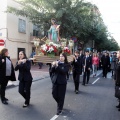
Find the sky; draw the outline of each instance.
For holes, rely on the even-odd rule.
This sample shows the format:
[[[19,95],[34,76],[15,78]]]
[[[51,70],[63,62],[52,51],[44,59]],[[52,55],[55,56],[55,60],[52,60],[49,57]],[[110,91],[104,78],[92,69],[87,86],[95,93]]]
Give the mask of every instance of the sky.
[[[120,47],[120,11],[119,13],[120,9],[120,0],[86,0],[89,1],[97,5],[97,7],[98,7],[101,14],[104,22],[108,29],[108,30],[118,43]]]

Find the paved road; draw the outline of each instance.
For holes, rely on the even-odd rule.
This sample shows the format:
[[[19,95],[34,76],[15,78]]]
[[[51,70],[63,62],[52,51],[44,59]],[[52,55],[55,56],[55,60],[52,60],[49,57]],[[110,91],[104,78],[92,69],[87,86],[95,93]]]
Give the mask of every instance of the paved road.
[[[0,120],[51,120],[55,120],[53,117],[57,117],[56,120],[118,120],[120,119],[120,114],[115,107],[117,105],[117,101],[114,97],[114,82],[109,76],[108,80],[99,76],[95,78],[91,77],[90,84],[86,86],[84,86],[80,85],[80,94],[75,94],[74,92],[74,88],[73,81],[69,80],[67,87],[66,97],[65,102],[63,114],[59,116],[55,116],[57,106],[55,101],[53,99],[51,93],[51,86],[52,86],[51,82],[49,78],[42,79],[33,83],[32,88],[31,105],[27,108],[22,108],[23,102],[24,102],[23,98],[19,95],[17,91],[18,87],[7,89],[7,95],[6,95],[9,99],[9,104],[10,105],[6,106],[0,103]],[[95,80],[99,80],[93,84],[92,84]]]

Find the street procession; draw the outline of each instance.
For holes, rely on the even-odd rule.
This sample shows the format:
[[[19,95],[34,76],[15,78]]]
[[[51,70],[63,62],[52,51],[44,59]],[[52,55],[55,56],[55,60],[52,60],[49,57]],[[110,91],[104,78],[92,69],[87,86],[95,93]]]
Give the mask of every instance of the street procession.
[[[111,33],[109,26],[105,21],[104,15],[105,11],[102,11],[103,6],[108,4],[111,5],[113,9],[119,8],[117,3],[110,1],[103,3],[99,0],[58,0],[5,0],[0,6],[0,14],[1,18],[0,27],[0,97],[1,101],[0,106],[0,120],[66,120],[120,120],[120,45],[119,41],[116,33]],[[106,10],[106,17],[109,12]],[[118,26],[120,27],[120,24],[117,24],[116,31]],[[109,18],[111,21],[115,19]],[[112,6],[113,4],[117,7]]]

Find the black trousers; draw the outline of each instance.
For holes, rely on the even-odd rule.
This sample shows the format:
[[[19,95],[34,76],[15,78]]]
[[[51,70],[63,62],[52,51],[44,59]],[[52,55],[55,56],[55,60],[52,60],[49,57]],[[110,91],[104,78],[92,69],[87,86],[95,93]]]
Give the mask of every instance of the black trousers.
[[[101,66],[101,61],[99,61],[99,69],[100,71],[102,67]]]
[[[77,90],[78,92],[79,88],[79,82],[80,74],[75,71],[73,71],[73,81],[74,79],[75,90]]]
[[[103,77],[107,77],[108,67],[107,66],[103,66]]]
[[[53,86],[52,93],[53,97],[57,103],[58,107],[58,110],[62,110],[63,108],[65,96],[66,90],[66,84],[58,85],[60,84],[53,84]]]
[[[32,81],[20,81],[19,84],[19,93],[23,96],[25,100],[25,104],[29,104],[30,102],[31,88]]]
[[[83,82],[84,86],[86,82],[86,76],[87,78],[87,83],[89,83],[90,75],[90,70],[86,69],[83,75]]]
[[[68,71],[66,75],[67,79],[69,79],[69,73]]]
[[[9,77],[6,76],[4,80],[4,81],[1,82],[1,88],[0,92],[1,96],[1,101],[5,100],[5,93],[6,87],[8,83]]]

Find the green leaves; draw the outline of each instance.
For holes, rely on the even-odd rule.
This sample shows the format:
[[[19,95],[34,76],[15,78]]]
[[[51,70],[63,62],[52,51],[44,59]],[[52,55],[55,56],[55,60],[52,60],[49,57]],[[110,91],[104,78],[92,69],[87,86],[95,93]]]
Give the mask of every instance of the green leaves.
[[[77,37],[79,41],[84,41],[85,45],[88,41],[92,40],[90,41],[94,40],[95,42],[96,49],[103,49],[107,47],[112,49],[112,48],[116,47],[117,43],[115,42],[110,41],[107,37],[108,37],[108,33],[107,28],[104,24],[100,14],[99,10],[96,5],[93,5],[93,4],[89,2],[85,2],[84,0],[14,0],[17,1],[20,5],[21,3],[21,9],[15,8],[9,6],[7,10],[7,12],[12,13],[16,15],[20,15],[28,18],[32,23],[37,25],[40,26],[42,25],[44,29],[45,32],[47,32],[50,26],[50,20],[51,18],[55,18],[57,19],[57,23],[60,24],[60,35],[61,37],[70,38],[73,36]],[[109,46],[113,45],[114,43],[114,46],[110,47]]]
[[[67,12],[65,12],[66,10],[62,8],[63,9],[58,9],[60,10],[56,11],[56,16],[55,14],[56,18],[60,19],[63,15],[63,14]]]

